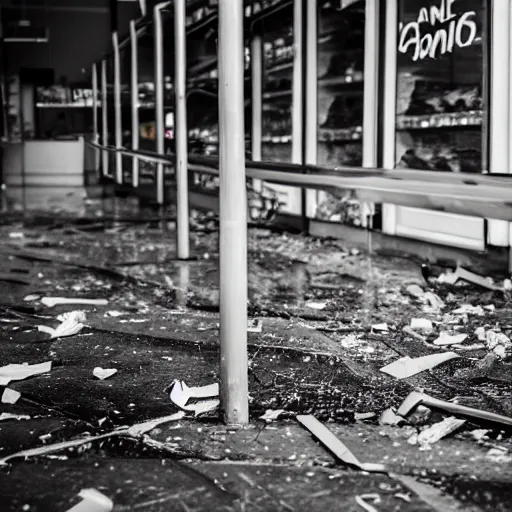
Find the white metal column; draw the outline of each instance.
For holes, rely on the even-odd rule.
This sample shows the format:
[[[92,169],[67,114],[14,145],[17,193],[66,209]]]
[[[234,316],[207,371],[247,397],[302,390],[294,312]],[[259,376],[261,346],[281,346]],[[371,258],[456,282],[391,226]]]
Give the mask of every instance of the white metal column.
[[[139,140],[140,136],[139,129],[139,108],[138,85],[138,40],[135,21],[133,19],[130,23],[131,66],[131,94],[132,146],[133,150],[139,150]],[[133,187],[139,187],[139,160],[136,158],[132,158],[132,183]]]
[[[251,100],[252,112],[251,149],[253,161],[261,161],[262,157],[262,96],[263,92],[262,88],[263,82],[263,43],[261,35],[255,35],[251,43],[251,52],[250,56],[251,68],[251,92],[252,96]],[[253,179],[253,185],[256,190],[260,191],[262,186],[261,180]]]
[[[242,425],[249,422],[248,399],[247,324],[247,199],[245,173],[244,81],[243,1],[219,0],[219,41],[218,45],[219,93],[219,129],[220,223],[219,246],[220,274],[220,345],[221,405],[226,423]]]
[[[113,32],[112,36],[114,55],[114,99],[115,121],[115,145],[118,150],[122,147],[122,125],[121,102],[121,82],[120,59],[118,36],[117,32]],[[120,185],[123,181],[122,156],[118,151],[115,155],[116,181]]]
[[[157,4],[154,8],[154,52],[155,64],[154,68],[155,94],[155,131],[156,151],[160,154],[164,154],[164,89],[163,64],[163,42],[162,21],[161,10],[170,4],[168,2]],[[156,166],[156,181],[157,203],[162,206],[164,202],[164,165],[159,162]]]
[[[108,117],[107,108],[108,104],[107,95],[107,64],[106,60],[102,60],[101,65],[101,98],[102,120],[102,144],[105,146],[109,145],[108,134]],[[107,151],[102,151],[102,170],[104,176],[109,176],[109,155]]]
[[[503,149],[510,147],[511,138],[510,127],[510,89],[511,83],[510,68],[511,46],[510,25],[512,8],[509,0],[494,0],[490,5],[491,26],[490,43],[491,56],[490,63],[490,118],[489,129],[490,133],[489,142],[489,173],[510,173],[510,152]],[[488,219],[487,244],[505,247],[509,246],[509,225],[507,221]]]
[[[318,110],[318,73],[317,69],[318,61],[318,4],[317,0],[307,0],[306,39],[307,43],[306,54],[306,89],[305,114],[305,127],[306,131],[305,138],[305,164],[316,165],[318,145],[317,140]],[[307,189],[306,194],[306,215],[312,219],[315,214],[318,201],[318,194],[316,190]]]
[[[98,121],[98,84],[97,67],[96,63],[92,65],[92,77],[93,109],[93,142],[97,144],[99,142]],[[99,168],[99,162],[100,154],[99,150],[95,148],[94,151],[94,170],[97,172]]]
[[[383,124],[382,128],[383,132],[383,167],[386,169],[394,169],[395,165],[396,93],[397,65],[397,33],[398,17],[397,0],[388,0],[385,4],[386,8],[385,17],[386,30],[384,43],[385,47],[383,82]],[[389,204],[382,204],[382,231],[393,236],[396,232],[396,206]]]
[[[379,24],[380,0],[366,0],[365,7],[365,33],[364,56],[363,128],[362,151],[362,167],[373,168],[377,166],[378,134],[378,106],[379,48]],[[364,202],[361,206],[361,225],[367,228],[369,216],[374,215],[376,205]]]
[[[175,169],[177,185],[177,259],[188,259],[190,251],[189,244],[189,213],[188,190],[188,139],[186,93],[186,70],[187,66],[186,55],[186,0],[174,0],[175,70],[175,124],[176,160]]]

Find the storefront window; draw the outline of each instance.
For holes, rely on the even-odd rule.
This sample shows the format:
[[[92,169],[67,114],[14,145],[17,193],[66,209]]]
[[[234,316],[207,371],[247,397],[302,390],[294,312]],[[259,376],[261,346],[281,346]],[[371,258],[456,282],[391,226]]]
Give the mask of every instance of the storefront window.
[[[426,170],[479,173],[483,167],[482,150],[483,133],[482,126],[484,103],[483,95],[484,65],[484,0],[455,1],[451,0],[399,0],[397,71],[396,146],[396,167]]]
[[[365,20],[365,0],[360,0],[338,2],[325,1],[319,2],[318,44],[317,48],[318,68],[318,133],[317,159],[318,165],[329,167],[362,165],[362,133],[364,98],[363,94]],[[353,197],[353,192],[341,190],[335,194],[319,193],[316,215],[317,219],[361,225],[360,205]]]
[[[264,161],[290,162],[292,155],[292,86],[293,64],[293,3],[280,12],[263,19],[262,24],[263,54],[263,96],[262,119],[262,157]]]

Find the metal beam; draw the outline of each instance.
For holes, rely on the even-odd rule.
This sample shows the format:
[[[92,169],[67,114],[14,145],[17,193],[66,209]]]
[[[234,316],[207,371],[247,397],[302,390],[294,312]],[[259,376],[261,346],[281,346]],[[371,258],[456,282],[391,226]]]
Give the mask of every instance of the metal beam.
[[[101,98],[102,120],[102,139],[103,145],[109,145],[108,134],[108,118],[107,107],[108,103],[107,98],[107,64],[106,60],[102,60],[101,65]],[[104,176],[109,176],[109,156],[107,152],[103,152],[102,157],[102,171]]]
[[[139,108],[138,85],[138,40],[136,28],[136,21],[132,20],[130,24],[131,64],[131,104],[132,134],[132,150],[139,150],[139,139],[140,135],[139,130]],[[139,186],[139,158],[132,158],[132,184],[134,188]]]
[[[262,96],[263,92],[262,88],[263,82],[263,43],[261,35],[257,34],[253,38],[251,45],[250,59],[251,67],[251,89],[252,99],[251,103],[252,109],[251,151],[252,153],[252,160],[259,161],[262,159]],[[256,191],[261,191],[262,183],[258,180],[253,180],[253,186]]]
[[[154,16],[154,55],[155,63],[154,67],[155,95],[155,140],[157,153],[164,154],[164,135],[164,89],[163,56],[163,48],[162,9],[168,6],[170,2],[164,2],[156,5],[153,10]],[[157,164],[156,175],[156,187],[157,203],[162,206],[164,203],[164,166],[161,164]]]
[[[244,81],[244,42],[243,33],[244,11],[243,1],[219,0],[219,37],[218,52],[219,74],[219,124],[220,146],[219,172],[220,178],[220,224],[219,247],[220,271],[220,342],[221,406],[225,422],[229,425],[245,425],[249,422],[248,400],[247,325],[247,204],[245,174]]]
[[[122,148],[122,123],[121,100],[121,79],[120,54],[118,44],[118,36],[117,32],[112,33],[112,38],[114,53],[114,103],[115,125],[115,144],[117,148]],[[123,181],[122,156],[118,151],[115,156],[116,181],[121,184]]]
[[[188,259],[190,254],[189,241],[189,216],[188,193],[188,139],[186,93],[186,0],[174,0],[174,24],[175,46],[175,126],[174,133],[176,144],[176,163],[175,167],[177,186],[177,259]]]
[[[93,63],[92,68],[92,83],[93,105],[93,140],[95,143],[99,143],[98,122],[98,86],[97,65]],[[99,162],[100,152],[98,149],[94,149],[94,170],[97,172],[99,168]]]

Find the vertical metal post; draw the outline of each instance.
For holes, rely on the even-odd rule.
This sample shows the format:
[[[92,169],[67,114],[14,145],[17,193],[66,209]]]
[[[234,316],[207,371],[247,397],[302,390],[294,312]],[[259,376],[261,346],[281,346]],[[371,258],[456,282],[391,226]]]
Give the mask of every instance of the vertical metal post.
[[[292,163],[298,164],[302,164],[303,156],[303,117],[304,113],[303,104],[303,71],[304,67],[303,36],[303,0],[293,0],[293,40],[294,54],[293,63],[292,88]],[[291,188],[288,196],[292,199],[288,207],[293,212],[298,214],[301,210],[302,189],[296,188]]]
[[[154,55],[155,61],[154,70],[155,92],[155,132],[156,152],[160,154],[164,154],[164,94],[163,57],[163,38],[161,10],[170,2],[158,3],[154,8]],[[156,171],[157,203],[162,206],[164,202],[164,167],[162,163],[158,163]]]
[[[112,36],[114,55],[114,101],[115,123],[115,145],[119,150],[122,146],[122,125],[121,102],[121,80],[120,57],[118,37],[117,32],[113,32]],[[115,155],[116,181],[120,185],[123,181],[122,156],[118,151]]]
[[[483,66],[483,73],[489,73],[489,77],[484,77],[484,82],[489,83],[490,101],[486,106],[490,109],[489,123],[486,123],[489,131],[489,164],[488,169],[490,173],[510,173],[511,155],[503,148],[508,148],[510,143],[510,124],[511,120],[509,116],[510,108],[510,64],[511,60],[510,27],[509,23],[511,7],[509,0],[494,0],[488,8],[488,15],[491,19],[487,26],[493,26],[490,34],[484,29],[482,36],[488,38],[483,44],[484,52],[490,45],[490,67]],[[508,247],[510,243],[509,236],[509,222],[495,219],[487,219],[487,243],[494,246]],[[482,129],[482,138],[487,137],[486,130]]]
[[[385,7],[385,57],[384,55],[385,66],[383,76],[383,122],[382,124],[383,136],[382,144],[383,148],[383,167],[390,170],[395,168],[396,136],[396,91],[397,69],[397,52],[398,0],[389,0],[384,3]],[[391,235],[396,235],[397,206],[392,204],[382,204],[382,211],[383,215],[382,224],[382,228],[383,232]]]
[[[99,142],[98,123],[98,84],[97,67],[96,63],[92,65],[92,75],[93,115],[93,142],[97,144]],[[99,168],[99,158],[100,154],[98,149],[96,147],[94,150],[94,170],[97,172]]]
[[[363,99],[364,105],[363,118],[362,163],[363,167],[373,168],[377,166],[378,128],[378,105],[379,47],[380,42],[379,31],[380,25],[379,18],[380,0],[366,0],[365,7],[365,31],[364,54],[364,86]],[[368,220],[374,216],[375,207],[374,203],[363,203],[361,207],[361,226],[369,227]]]
[[[220,194],[220,233],[219,242],[220,264],[220,341],[221,405],[225,422],[229,425],[243,425],[248,423],[247,326],[247,210],[245,170],[244,91],[244,77],[243,2],[228,0],[219,0],[219,35],[218,54],[219,76]]]
[[[189,215],[188,192],[188,139],[186,93],[186,0],[174,0],[174,22],[175,44],[175,122],[176,162],[175,167],[177,186],[177,259],[189,259]]]
[[[139,130],[139,108],[138,85],[138,41],[135,22],[133,19],[130,23],[131,64],[131,113],[132,125],[131,129],[132,133],[132,149],[135,151],[139,149],[139,139],[140,135]],[[132,160],[132,183],[133,187],[139,187],[139,159],[134,157]]]
[[[305,101],[305,164],[317,165],[317,148],[318,144],[317,140],[318,110],[318,73],[317,69],[318,65],[318,11],[317,0],[307,0],[306,33],[306,64],[307,62]],[[314,217],[317,201],[318,192],[310,189],[306,191],[306,215],[311,218]]]
[[[107,103],[108,105],[107,96],[107,64],[106,60],[102,60],[101,65],[101,97],[102,119],[102,143],[105,147],[109,145],[108,134],[108,122]],[[102,168],[104,177],[109,175],[109,156],[107,151],[102,151]]]
[[[262,157],[262,96],[263,92],[262,88],[263,72],[263,43],[261,35],[255,35],[252,40],[251,44],[250,63],[251,61],[252,111],[251,150],[253,161],[261,161]],[[257,179],[253,179],[253,186],[256,191],[261,191],[262,187],[262,181]]]

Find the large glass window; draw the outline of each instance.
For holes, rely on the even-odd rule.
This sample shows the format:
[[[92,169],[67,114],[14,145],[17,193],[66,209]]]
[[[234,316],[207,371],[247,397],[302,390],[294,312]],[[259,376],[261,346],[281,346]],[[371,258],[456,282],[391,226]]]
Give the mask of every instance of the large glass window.
[[[484,98],[483,94],[484,68],[485,14],[483,0],[399,0],[397,72],[396,138],[396,167],[451,172],[481,172],[483,164],[483,122]]]
[[[263,46],[263,89],[262,122],[262,159],[266,161],[290,162],[292,155],[292,93],[293,59],[294,55],[293,44],[293,1],[282,10],[263,19],[261,23]]]
[[[363,96],[365,20],[365,0],[337,2],[324,1],[319,2],[318,44],[317,48],[318,70],[318,100],[317,159],[318,165],[329,167],[362,165],[362,132],[364,100]],[[361,225],[360,203],[355,200],[351,191],[339,190],[331,194],[320,192],[318,198],[318,204],[315,215],[317,219]]]

